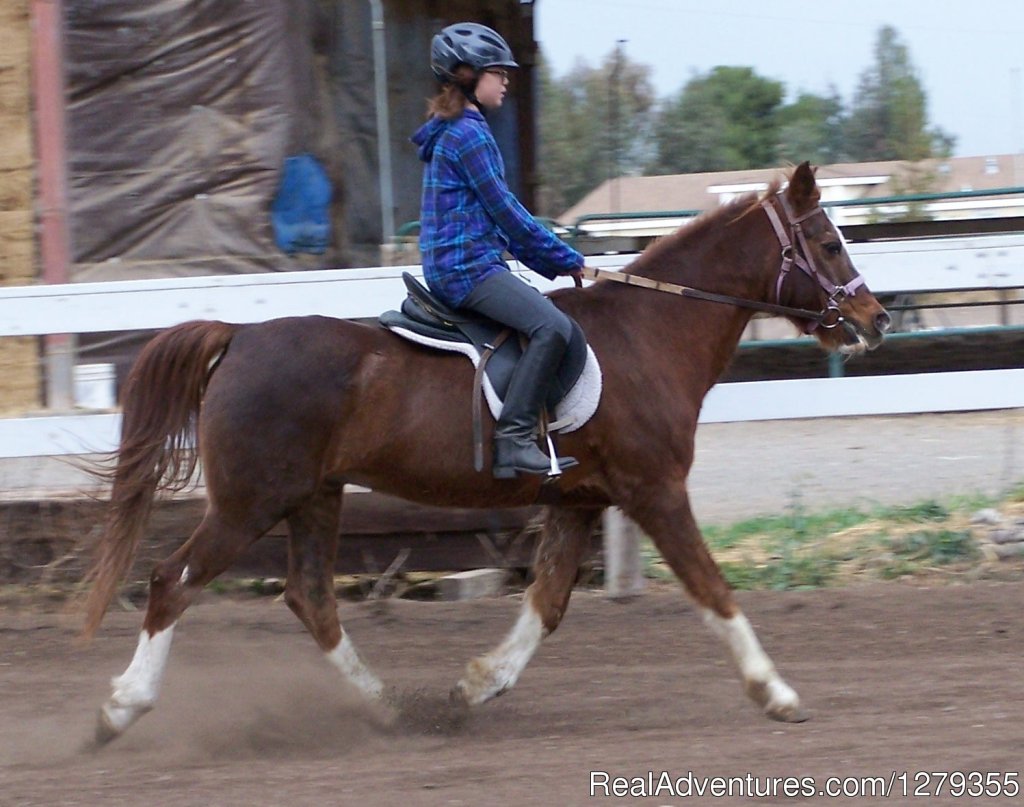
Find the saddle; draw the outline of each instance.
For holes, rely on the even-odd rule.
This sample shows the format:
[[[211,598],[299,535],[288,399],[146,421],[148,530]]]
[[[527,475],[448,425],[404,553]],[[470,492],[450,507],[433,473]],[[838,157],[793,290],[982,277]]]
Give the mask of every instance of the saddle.
[[[487,397],[493,416],[497,419],[514,370],[524,348],[513,330],[499,323],[471,312],[453,309],[435,296],[408,272],[402,274],[408,294],[398,311],[387,311],[379,316],[379,324],[400,336],[416,343],[441,350],[456,351],[468,356],[477,368],[474,386],[474,434],[478,457],[482,451],[480,444],[480,395]],[[580,379],[592,361],[597,375],[597,399],[600,394],[600,372],[581,327],[573,320],[572,334],[557,379],[553,383],[545,405],[548,412],[554,413],[572,391],[577,398]],[[561,419],[546,426],[549,431],[574,430],[589,418],[596,406],[595,399],[593,405],[581,420],[576,416]]]

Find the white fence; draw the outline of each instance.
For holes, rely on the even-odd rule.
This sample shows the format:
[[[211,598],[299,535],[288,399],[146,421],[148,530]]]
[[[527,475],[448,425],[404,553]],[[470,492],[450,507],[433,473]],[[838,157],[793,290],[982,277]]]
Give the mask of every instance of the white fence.
[[[236,322],[256,322],[283,316],[320,314],[351,319],[370,318],[399,305],[405,293],[401,278],[402,270],[421,276],[420,266],[360,269],[19,287],[0,288],[0,337],[163,328],[198,317]],[[1024,407],[1024,369],[956,373],[719,384],[710,392],[700,419],[706,422],[1013,408]],[[1024,287],[1024,234],[850,244],[853,259],[876,293],[942,291]],[[0,420],[0,457],[48,456],[110,450],[115,446],[120,424],[117,413],[82,413]],[[635,256],[590,257],[588,265],[619,269]],[[544,291],[566,282],[550,283],[538,275],[516,269]]]

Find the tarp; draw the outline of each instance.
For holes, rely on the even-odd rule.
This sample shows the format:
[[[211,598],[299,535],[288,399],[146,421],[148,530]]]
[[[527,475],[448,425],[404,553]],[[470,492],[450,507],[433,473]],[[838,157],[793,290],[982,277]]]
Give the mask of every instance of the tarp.
[[[69,116],[69,189],[73,255],[72,280],[85,281],[379,265],[382,236],[371,3],[363,0],[76,0],[64,3]],[[428,68],[430,37],[445,20],[483,18],[505,31],[524,65],[503,110],[492,115],[491,122],[505,158],[510,186],[522,193],[533,167],[518,154],[528,127],[517,126],[517,93],[528,86],[533,51],[529,8],[514,0],[448,0],[442,20],[437,4],[414,0],[385,0],[386,77],[395,226],[418,219],[422,166],[408,137],[423,120],[427,98],[437,89]],[[334,191],[330,210],[331,244],[322,255],[288,254],[276,245],[269,216],[287,157],[309,152],[323,165]]]
[[[306,2],[278,0],[254,3],[243,0],[80,0],[65,4],[69,110],[69,184],[75,281],[316,268],[316,263],[292,259],[274,244],[268,212],[286,156],[306,149],[305,135],[313,129],[310,36]],[[325,265],[337,265],[337,256],[329,253],[318,260]]]

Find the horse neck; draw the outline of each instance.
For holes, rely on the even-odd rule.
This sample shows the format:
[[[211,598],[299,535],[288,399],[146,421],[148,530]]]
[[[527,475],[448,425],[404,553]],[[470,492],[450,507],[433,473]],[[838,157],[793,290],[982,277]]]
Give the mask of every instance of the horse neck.
[[[652,279],[686,285],[696,289],[755,301],[770,302],[774,294],[774,283],[780,246],[768,220],[757,207],[744,212],[724,208],[708,218],[656,243],[636,261],[631,271]]]
[[[664,377],[676,376],[678,381],[702,397],[715,384],[730,362],[752,313],[750,310],[711,302],[684,299],[679,296],[621,286],[607,291],[614,293],[615,328],[629,335],[630,351],[639,364],[647,364],[648,357],[657,357],[652,363]]]
[[[715,222],[712,228],[682,233],[680,238],[652,247],[652,252],[636,262],[635,270],[637,274],[657,280],[684,285],[704,291],[768,303],[774,293],[775,261],[778,248],[767,221],[760,221],[755,212],[732,220]],[[680,351],[680,355],[699,353],[703,360],[697,365],[707,372],[705,392],[715,383],[727,366],[753,313],[751,309],[714,302],[684,299],[668,293],[654,292],[636,295],[633,289],[621,287],[612,291],[625,310],[636,309],[630,319],[638,337]]]

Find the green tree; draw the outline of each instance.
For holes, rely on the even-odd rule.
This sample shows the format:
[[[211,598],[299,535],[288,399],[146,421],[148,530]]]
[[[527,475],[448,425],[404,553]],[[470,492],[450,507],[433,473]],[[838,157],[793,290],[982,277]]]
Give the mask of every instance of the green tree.
[[[624,55],[612,51],[597,69],[579,63],[563,78],[554,78],[542,59],[539,72],[540,109],[539,154],[540,189],[538,211],[541,215],[556,215],[579,201],[584,195],[611,176],[639,173],[649,154],[651,119],[655,96],[650,81],[650,67],[629,61]]]
[[[769,166],[775,163],[778,138],[777,114],[783,98],[783,84],[758,76],[751,68],[718,66],[709,73],[692,78],[677,96],[665,102],[654,128],[656,155],[646,168],[648,174],[699,172]]]
[[[927,99],[906,47],[893,27],[885,26],[879,29],[874,51],[875,63],[861,75],[847,122],[847,149],[851,158],[858,161],[881,160],[906,160],[917,161],[933,157],[948,156],[955,141],[952,137],[938,129],[927,127]]]
[[[781,108],[778,113],[778,135],[777,156],[779,160],[798,163],[806,159],[817,165],[840,162],[845,159],[844,142],[845,117],[843,103],[834,87],[828,96],[821,96],[802,92],[794,102]]]

